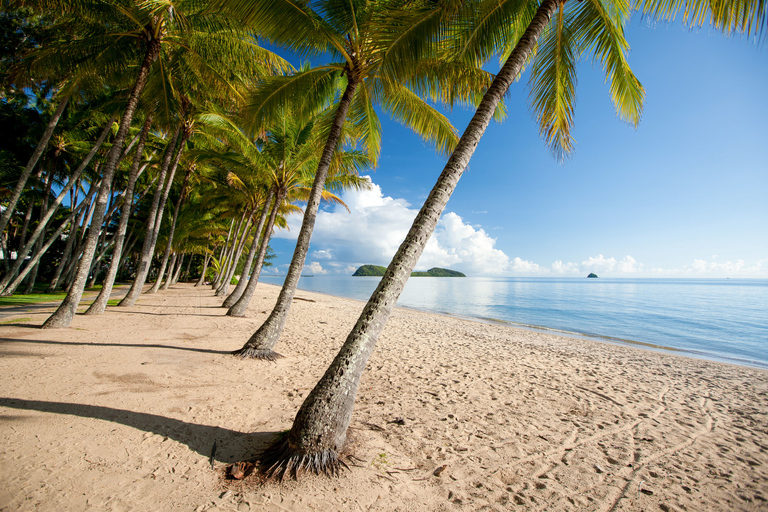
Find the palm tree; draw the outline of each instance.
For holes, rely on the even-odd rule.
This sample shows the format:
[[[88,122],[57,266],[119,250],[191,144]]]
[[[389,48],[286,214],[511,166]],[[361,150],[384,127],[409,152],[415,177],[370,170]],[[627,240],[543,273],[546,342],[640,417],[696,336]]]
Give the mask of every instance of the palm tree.
[[[140,35],[146,43],[144,56],[124,112],[121,118],[119,129],[107,158],[93,213],[92,222],[75,278],[66,297],[60,306],[43,324],[42,328],[53,328],[66,327],[70,324],[83,293],[100,232],[100,228],[107,205],[112,181],[123,144],[153,62],[159,57],[162,39],[165,34],[165,24],[162,9],[152,12],[136,12],[142,15],[140,19],[144,21]]]
[[[134,37],[143,43],[145,51],[138,75],[111,151],[107,159],[100,192],[96,200],[91,227],[77,271],[77,276],[67,296],[55,313],[44,324],[44,328],[68,326],[71,321],[80,298],[90,269],[118,157],[142,92],[154,63],[158,60],[157,73],[164,78],[169,74],[169,64],[185,63],[194,69],[182,81],[185,86],[184,90],[194,92],[203,88],[221,88],[222,92],[236,90],[233,84],[243,79],[242,69],[227,66],[233,64],[242,65],[244,56],[257,56],[266,54],[256,44],[254,39],[236,28],[220,16],[200,13],[199,4],[193,0],[155,3],[125,1],[112,3],[92,2],[76,2],[66,6],[77,12],[82,11],[92,17],[97,10],[103,17],[105,8],[112,17],[104,20],[95,40],[96,46],[105,53],[127,37]],[[89,37],[63,45],[60,49],[63,56],[68,54],[63,50],[94,52]],[[253,73],[258,71],[255,60],[246,66]],[[271,58],[271,62],[278,62],[277,67],[283,68],[279,58]],[[167,100],[174,98],[173,94],[162,95]]]
[[[266,141],[260,151],[254,154],[262,168],[268,173],[270,189],[274,198],[254,269],[246,287],[239,298],[231,306],[226,315],[240,317],[244,316],[257,284],[277,213],[280,209],[297,201],[305,201],[309,195],[322,146],[320,142],[325,134],[323,130],[318,130],[314,118],[304,122],[298,117],[286,111],[282,122],[269,131]],[[343,204],[341,200],[329,190],[348,188],[366,188],[370,185],[367,180],[359,177],[358,172],[370,164],[369,159],[359,151],[341,150],[335,152],[324,183],[321,200]],[[271,351],[263,356],[268,359],[274,359],[278,355]],[[245,353],[234,352],[242,357],[249,354],[249,349],[245,349]]]
[[[248,113],[255,126],[263,126],[276,110],[290,104],[297,104],[297,98],[305,98],[311,109],[327,100],[340,78],[343,91],[338,101],[314,178],[290,267],[273,311],[262,325],[236,354],[242,357],[269,359],[276,357],[272,350],[282,332],[305,261],[324,186],[335,152],[340,145],[343,126],[348,117],[359,132],[372,161],[376,162],[380,141],[380,125],[373,107],[377,104],[445,153],[452,150],[457,139],[455,131],[447,119],[419,96],[448,103],[471,100],[474,92],[488,86],[489,76],[477,68],[457,61],[454,66],[441,66],[442,49],[432,44],[431,31],[444,14],[435,3],[392,0],[350,2],[337,0],[326,0],[309,4],[293,2],[289,0],[221,0],[218,4],[265,37],[306,55],[328,52],[338,61],[284,77],[276,77],[265,81],[254,96]]]
[[[336,474],[343,465],[336,456],[344,444],[361,375],[381,333],[447,202],[490,120],[493,110],[536,50],[532,79],[533,105],[542,128],[542,134],[556,155],[562,156],[570,150],[570,117],[575,79],[574,60],[587,49],[605,66],[618,113],[635,124],[639,121],[643,91],[629,69],[624,56],[627,46],[623,36],[623,28],[630,11],[628,2],[589,0],[568,5],[563,0],[543,0],[532,19],[519,11],[509,25],[526,27],[487,92],[407,235],[338,354],[317,385],[309,394],[297,414],[291,429],[269,448],[261,461],[268,474],[282,477],[304,469],[319,473]],[[713,15],[714,23],[719,27],[753,27],[754,18],[761,20],[757,32],[764,30],[765,9],[762,3],[759,11],[744,19],[744,10],[737,10],[735,17],[739,23]],[[470,6],[473,19],[490,19],[482,7]],[[501,8],[504,2],[489,2],[492,10]],[[666,4],[662,12],[679,8],[678,4]],[[470,27],[476,29],[482,24],[470,23]],[[705,3],[703,9],[712,8],[711,4]]]
[[[122,253],[125,236],[131,212],[135,186],[144,152],[144,148],[152,123],[152,116],[148,115],[143,126],[133,163],[130,170],[124,197],[124,201],[117,230],[114,236],[115,241],[112,255],[112,259],[100,292],[97,298],[85,312],[89,315],[100,314],[104,312],[111,293]]]

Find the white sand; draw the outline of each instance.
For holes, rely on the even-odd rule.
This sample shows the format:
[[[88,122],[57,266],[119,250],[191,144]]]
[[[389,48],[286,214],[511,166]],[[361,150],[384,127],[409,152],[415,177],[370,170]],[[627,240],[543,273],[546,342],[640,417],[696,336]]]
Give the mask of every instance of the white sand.
[[[768,510],[768,372],[398,309],[387,326],[362,381],[351,426],[354,458],[347,460],[351,469],[338,479],[310,476],[281,484],[225,481],[222,476],[227,464],[253,456],[281,431],[290,427],[295,411],[335,354],[361,310],[363,303],[300,291],[297,295],[317,302],[295,301],[284,335],[276,349],[287,357],[273,364],[233,358],[225,353],[240,347],[266,317],[276,298],[277,287],[260,284],[246,319],[228,318],[210,289],[181,285],[155,295],[143,295],[134,308],[109,308],[102,317],[77,316],[69,329],[38,330],[48,314],[43,311],[22,315],[30,319],[0,326],[0,511],[187,510],[268,511],[609,510]],[[209,462],[215,440],[214,471]]]

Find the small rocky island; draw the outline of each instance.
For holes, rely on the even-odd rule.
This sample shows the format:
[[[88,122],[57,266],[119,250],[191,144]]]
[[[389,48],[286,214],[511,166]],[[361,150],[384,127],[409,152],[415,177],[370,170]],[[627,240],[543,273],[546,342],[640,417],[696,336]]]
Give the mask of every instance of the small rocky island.
[[[597,276],[595,273],[591,273],[586,277],[591,278],[598,278],[598,274]]]
[[[454,270],[439,268],[435,267],[427,271],[415,271],[411,273],[411,277],[467,277],[462,273]],[[387,267],[367,264],[359,267],[352,276],[376,276],[380,277],[384,275]]]

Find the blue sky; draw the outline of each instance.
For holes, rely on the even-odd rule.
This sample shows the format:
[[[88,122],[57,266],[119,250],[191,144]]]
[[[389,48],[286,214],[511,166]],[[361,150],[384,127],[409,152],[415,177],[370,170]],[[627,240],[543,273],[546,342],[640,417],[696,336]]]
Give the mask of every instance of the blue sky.
[[[637,16],[626,33],[631,49],[628,61],[647,91],[643,118],[637,130],[616,118],[602,69],[586,60],[580,64],[574,134],[578,147],[568,162],[557,164],[540,138],[528,106],[527,75],[509,90],[507,121],[489,126],[416,269],[438,266],[461,270],[469,275],[536,276],[581,276],[593,271],[604,277],[768,277],[768,48],[743,38],[726,38],[706,28],[694,32],[674,24],[651,24]],[[325,206],[319,215],[305,270],[316,274],[350,273],[364,263],[387,265],[446,161],[411,132],[382,115],[383,140],[380,164],[371,174],[372,190],[342,195],[353,211]],[[278,257],[271,272],[286,272],[301,219],[289,218],[290,230],[276,232],[272,245]],[[458,108],[448,115],[460,132],[466,126],[473,112]]]

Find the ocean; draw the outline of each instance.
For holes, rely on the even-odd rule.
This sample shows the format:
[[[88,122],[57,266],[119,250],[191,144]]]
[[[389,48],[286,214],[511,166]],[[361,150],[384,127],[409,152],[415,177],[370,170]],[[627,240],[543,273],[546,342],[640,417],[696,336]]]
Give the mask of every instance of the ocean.
[[[672,350],[694,357],[768,369],[768,280],[746,279],[665,279],[503,278],[486,277],[444,278],[422,277],[410,279],[398,302],[398,306],[489,322],[499,323],[575,337],[587,337],[607,342],[633,345],[656,350]],[[380,279],[375,277],[329,276],[302,276],[299,289],[367,301]],[[283,277],[261,275],[261,282],[282,285]]]

